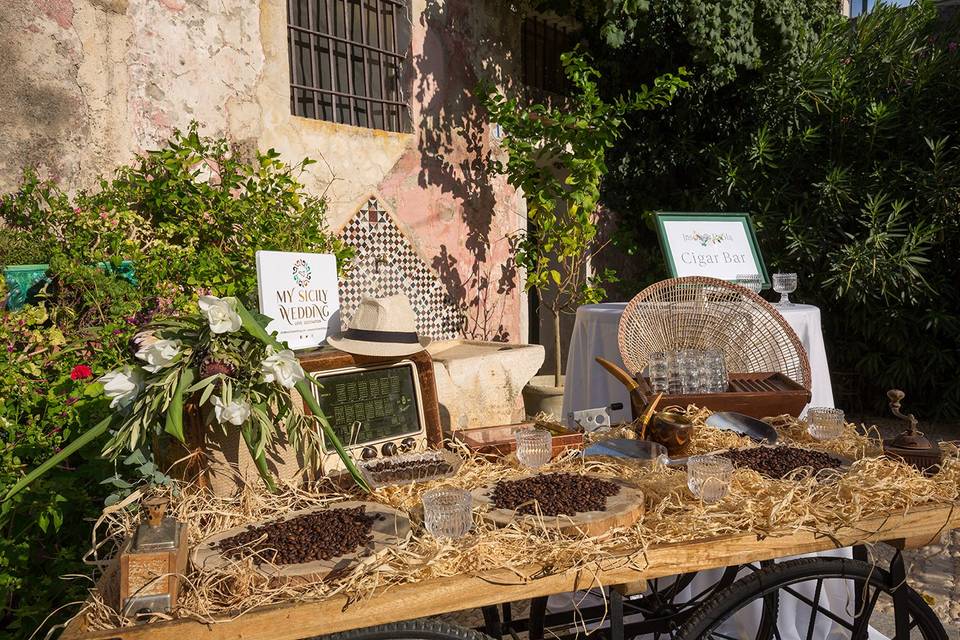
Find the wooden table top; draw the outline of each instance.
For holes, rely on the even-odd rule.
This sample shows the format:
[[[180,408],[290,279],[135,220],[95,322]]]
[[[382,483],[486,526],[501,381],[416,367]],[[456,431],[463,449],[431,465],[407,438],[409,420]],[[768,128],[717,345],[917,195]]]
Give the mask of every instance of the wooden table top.
[[[194,639],[291,640],[548,595],[596,587],[642,582],[648,579],[827,550],[870,542],[887,542],[903,548],[919,547],[938,539],[943,532],[960,526],[960,503],[921,507],[906,513],[871,519],[832,532],[786,531],[760,538],[755,534],[733,535],[654,546],[641,555],[634,549],[624,549],[622,554],[613,554],[604,561],[574,570],[554,570],[533,564],[518,571],[497,570],[474,575],[460,575],[389,587],[368,600],[350,603],[344,594],[319,601],[276,605],[253,610],[237,618],[209,624],[193,620],[176,620],[103,631],[87,631],[81,616],[69,622],[61,638],[65,640],[177,640]]]

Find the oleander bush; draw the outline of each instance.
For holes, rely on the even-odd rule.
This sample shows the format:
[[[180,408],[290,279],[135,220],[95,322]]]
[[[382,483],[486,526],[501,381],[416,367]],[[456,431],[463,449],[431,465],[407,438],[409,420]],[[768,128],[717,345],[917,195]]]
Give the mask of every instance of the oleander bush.
[[[960,417],[960,254],[960,111],[956,107],[960,78],[958,25],[925,0],[904,8],[882,5],[853,22],[837,14],[835,3],[798,0],[684,0],[674,3],[613,2],[594,4],[575,0],[547,1],[537,4],[573,7],[590,28],[584,29],[613,95],[628,90],[637,77],[682,65],[690,70],[691,89],[677,96],[671,109],[630,120],[632,131],[611,152],[603,202],[617,215],[613,233],[626,258],[615,264],[622,281],[618,294],[625,298],[666,274],[650,216],[654,210],[749,211],[755,220],[761,245],[771,270],[797,271],[801,281],[795,298],[821,306],[837,401],[848,410],[882,409],[886,388],[903,387],[914,410],[922,417]]]
[[[17,191],[0,197],[0,264],[50,263],[49,280],[32,302],[17,312],[0,311],[0,499],[23,476],[107,416],[108,406],[97,378],[129,360],[130,338],[157,313],[170,314],[192,306],[198,294],[233,295],[255,302],[256,278],[254,254],[257,249],[330,251],[345,264],[350,254],[327,229],[325,199],[307,192],[297,178],[310,159],[290,166],[274,151],[245,154],[223,139],[200,136],[195,123],[185,132],[176,132],[163,148],[146,153],[89,192],[71,193],[27,170]],[[90,525],[108,498],[135,485],[149,465],[105,463],[99,456],[102,442],[95,442],[0,505],[0,637],[28,638],[58,606],[85,598],[88,581],[60,579],[61,574],[89,574],[82,562],[90,537]],[[75,610],[67,608],[47,622],[61,622]],[[135,278],[123,267],[123,260],[133,261]]]

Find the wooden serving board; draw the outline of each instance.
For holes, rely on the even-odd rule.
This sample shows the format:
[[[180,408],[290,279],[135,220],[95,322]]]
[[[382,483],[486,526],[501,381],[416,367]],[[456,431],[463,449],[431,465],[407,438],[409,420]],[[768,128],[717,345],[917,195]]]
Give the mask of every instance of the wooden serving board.
[[[519,514],[514,510],[495,508],[490,497],[494,489],[495,484],[473,491],[474,502],[481,507],[481,514],[484,519],[498,526],[506,526],[514,522],[518,522],[554,528],[565,534],[594,536],[600,535],[613,528],[630,526],[644,514],[644,494],[640,489],[624,481],[610,478],[601,478],[621,486],[620,493],[607,498],[606,511],[581,512],[573,515],[542,516]]]
[[[310,580],[319,580],[334,572],[339,572],[348,569],[361,561],[380,554],[390,547],[403,543],[411,535],[410,517],[405,513],[381,504],[370,502],[348,501],[292,512],[283,517],[256,523],[253,526],[281,520],[285,521],[303,515],[329,510],[365,506],[367,515],[384,515],[385,520],[375,520],[371,530],[372,542],[356,551],[329,560],[289,565],[274,565],[266,563],[255,566],[257,571],[268,577]],[[247,530],[250,525],[244,525],[219,533],[204,540],[191,553],[191,562],[195,568],[205,571],[223,570],[235,565],[240,561],[225,557],[215,546],[220,541]]]

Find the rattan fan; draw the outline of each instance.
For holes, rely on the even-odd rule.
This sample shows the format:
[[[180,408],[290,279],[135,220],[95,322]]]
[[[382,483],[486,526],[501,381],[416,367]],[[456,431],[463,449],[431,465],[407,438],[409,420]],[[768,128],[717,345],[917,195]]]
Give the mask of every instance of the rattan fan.
[[[797,335],[785,320],[770,304],[747,288],[719,279],[695,276],[663,280],[644,289],[629,302],[619,323],[618,340],[622,359],[631,374],[635,375],[646,367],[649,354],[658,351],[717,348],[723,351],[729,372],[780,372],[809,390],[811,377],[808,357]]]

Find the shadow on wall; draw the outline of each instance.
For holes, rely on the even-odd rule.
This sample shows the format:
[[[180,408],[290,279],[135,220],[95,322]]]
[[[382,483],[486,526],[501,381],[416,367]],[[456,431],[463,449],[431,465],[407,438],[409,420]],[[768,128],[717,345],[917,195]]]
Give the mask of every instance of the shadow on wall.
[[[444,244],[432,261],[432,266],[440,275],[447,287],[449,296],[461,306],[466,317],[465,338],[506,341],[512,338],[503,323],[506,301],[517,288],[517,271],[512,260],[488,263],[494,208],[497,202],[497,188],[487,169],[492,158],[484,109],[477,104],[475,90],[478,83],[476,67],[495,76],[488,79],[499,83],[504,80],[498,63],[511,58],[500,37],[502,14],[510,14],[487,0],[429,0],[419,20],[426,31],[423,53],[413,57],[415,102],[420,105],[417,142],[421,161],[418,183],[421,188],[437,188],[460,203],[459,214],[467,229],[465,248],[472,259],[466,269]],[[506,238],[492,238],[496,241],[508,242]]]

